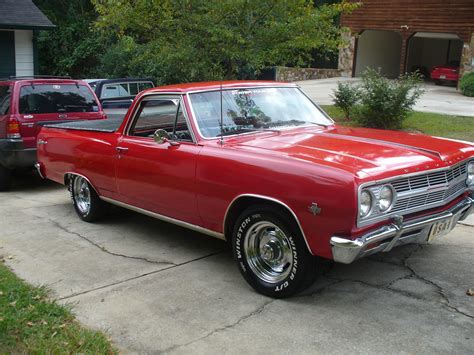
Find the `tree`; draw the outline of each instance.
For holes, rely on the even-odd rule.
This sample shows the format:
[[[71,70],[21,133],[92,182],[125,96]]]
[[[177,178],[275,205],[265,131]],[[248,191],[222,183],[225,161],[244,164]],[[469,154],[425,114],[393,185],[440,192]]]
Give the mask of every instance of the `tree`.
[[[106,45],[104,34],[100,32],[93,26],[98,16],[92,3],[88,0],[34,0],[35,5],[39,7],[58,28],[50,31],[41,31],[38,38],[38,42],[40,74],[59,75],[69,75],[80,78],[97,75],[97,67],[100,61],[100,56],[104,53]]]
[[[311,61],[311,54],[316,50],[323,52],[336,52],[341,42],[340,29],[335,20],[341,13],[350,11],[358,5],[345,1],[334,4],[323,4],[315,7],[312,0],[258,0],[134,0],[92,0],[99,15],[98,26],[106,35],[115,34],[118,40],[101,59],[101,70],[111,76],[133,75],[155,77],[158,83],[167,83],[215,79],[252,78],[265,68],[276,65],[308,66]]]

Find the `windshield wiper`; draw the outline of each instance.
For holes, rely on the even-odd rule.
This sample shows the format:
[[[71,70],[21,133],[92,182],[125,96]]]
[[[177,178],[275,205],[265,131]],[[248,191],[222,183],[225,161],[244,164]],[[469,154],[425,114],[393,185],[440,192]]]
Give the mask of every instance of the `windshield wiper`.
[[[225,132],[224,132],[218,135],[219,136],[226,136],[235,134],[251,132],[256,131],[260,131],[260,129],[250,128],[241,128],[239,129],[232,130]]]
[[[316,125],[324,127],[328,127],[328,126],[321,123],[312,122],[306,121],[294,120],[291,120],[287,121],[277,121],[267,126],[270,127],[289,126],[297,126],[301,125],[308,124]]]

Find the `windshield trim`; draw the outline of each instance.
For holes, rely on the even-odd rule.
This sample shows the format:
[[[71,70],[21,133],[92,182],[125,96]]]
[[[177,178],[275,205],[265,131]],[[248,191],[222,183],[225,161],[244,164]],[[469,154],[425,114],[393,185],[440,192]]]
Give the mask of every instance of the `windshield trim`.
[[[294,85],[282,85],[262,86],[258,85],[252,86],[246,86],[226,88],[222,89],[224,91],[244,89],[263,88],[295,88],[305,96],[331,123],[327,125],[330,126],[335,125],[335,121],[317,104],[297,85],[293,84]],[[190,91],[185,94],[187,99],[195,127],[200,138],[201,139],[206,141],[219,140],[221,139],[221,134],[215,137],[207,137],[202,134],[197,118],[194,110],[193,103],[190,96],[191,94],[207,92],[219,92],[222,88],[215,88],[211,89],[206,89],[200,90]],[[263,130],[241,133],[230,135],[224,135],[222,138],[230,138],[238,136],[260,133],[268,131],[269,132],[273,131],[271,129],[267,130],[263,129]],[[296,126],[292,127],[282,128],[281,131],[297,128],[304,128],[318,126],[312,123],[308,123],[300,126]],[[322,125],[318,127],[324,127]]]

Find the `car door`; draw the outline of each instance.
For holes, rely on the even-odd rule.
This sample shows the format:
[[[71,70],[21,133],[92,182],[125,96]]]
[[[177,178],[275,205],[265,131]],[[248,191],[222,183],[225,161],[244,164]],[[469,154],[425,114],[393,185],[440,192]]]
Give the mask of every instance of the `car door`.
[[[200,220],[197,211],[196,187],[195,176],[197,158],[201,147],[195,143],[180,96],[166,95],[144,96],[117,146],[116,169],[116,178],[118,190],[122,201],[137,207],[190,223],[199,224]],[[165,130],[169,134],[170,139],[160,144],[153,139],[154,134],[157,129]]]

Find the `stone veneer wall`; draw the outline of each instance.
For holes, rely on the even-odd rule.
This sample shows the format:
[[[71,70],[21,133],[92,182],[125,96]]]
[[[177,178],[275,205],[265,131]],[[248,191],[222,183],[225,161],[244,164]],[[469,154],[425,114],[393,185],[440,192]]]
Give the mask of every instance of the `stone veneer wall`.
[[[463,74],[471,72],[474,72],[473,59],[474,61],[474,32],[471,37],[471,39],[470,43],[464,43],[460,66],[460,76],[462,77]]]
[[[320,79],[336,77],[340,77],[342,72],[338,69],[329,69],[307,68],[301,68],[283,67],[279,66],[275,68],[275,81],[290,82],[308,80]]]
[[[353,72],[353,65],[354,61],[355,49],[356,37],[352,35],[350,31],[347,30],[342,33],[342,38],[345,44],[339,49],[339,54],[338,67],[341,72],[341,76],[347,77],[351,77]]]

